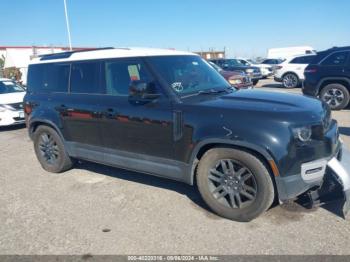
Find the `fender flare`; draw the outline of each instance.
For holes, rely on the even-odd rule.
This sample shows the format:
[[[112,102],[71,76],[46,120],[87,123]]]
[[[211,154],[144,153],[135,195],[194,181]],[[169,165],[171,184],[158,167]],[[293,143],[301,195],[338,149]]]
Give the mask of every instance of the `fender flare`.
[[[58,127],[55,123],[51,121],[46,119],[36,118],[33,120],[31,120],[28,126],[28,130],[30,138],[32,138],[34,132],[33,127],[35,124],[40,123],[45,124],[53,128],[58,134],[62,139],[64,142],[64,138],[62,133]]]
[[[331,80],[332,81],[340,81],[338,80],[346,82],[349,84],[350,87],[350,79],[346,77],[324,77],[326,78],[322,78],[319,82],[317,86],[318,94],[320,91],[321,86],[325,83],[324,82]],[[348,88],[349,90],[350,92],[350,88]]]

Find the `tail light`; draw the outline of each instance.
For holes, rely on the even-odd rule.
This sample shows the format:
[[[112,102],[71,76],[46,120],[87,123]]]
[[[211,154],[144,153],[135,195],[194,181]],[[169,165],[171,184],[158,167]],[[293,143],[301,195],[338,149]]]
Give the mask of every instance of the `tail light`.
[[[29,104],[25,104],[24,108],[24,112],[29,115],[30,113],[31,115],[32,110],[32,106]]]
[[[310,69],[305,69],[304,73],[316,73],[317,71],[317,69],[315,68],[308,68]]]

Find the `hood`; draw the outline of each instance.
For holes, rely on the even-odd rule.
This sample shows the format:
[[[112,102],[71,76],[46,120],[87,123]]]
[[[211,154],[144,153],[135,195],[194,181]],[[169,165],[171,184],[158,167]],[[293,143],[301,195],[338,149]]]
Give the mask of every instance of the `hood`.
[[[203,110],[207,109],[212,111],[213,107],[217,113],[228,113],[234,115],[238,113],[241,115],[263,119],[267,119],[273,117],[275,120],[285,122],[304,122],[308,123],[313,122],[318,122],[324,118],[326,114],[330,114],[329,109],[325,103],[323,103],[317,99],[300,95],[277,92],[273,92],[253,90],[239,90],[229,94],[221,96],[213,96],[210,98],[205,98],[203,94],[195,97],[195,98],[199,104],[201,104]]]
[[[225,77],[223,78],[229,79],[231,77],[235,77],[233,76],[240,78],[246,77],[246,74],[242,71],[230,71],[222,70],[221,72],[220,70],[220,74]]]
[[[27,94],[24,92],[16,92],[14,93],[0,94],[0,104],[10,104],[23,102],[24,95]]]

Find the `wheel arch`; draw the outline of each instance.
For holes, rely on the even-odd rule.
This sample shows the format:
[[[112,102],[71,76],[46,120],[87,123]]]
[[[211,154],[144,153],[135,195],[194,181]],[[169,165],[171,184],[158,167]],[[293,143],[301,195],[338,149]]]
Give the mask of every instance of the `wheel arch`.
[[[270,175],[273,182],[276,197],[278,198],[278,190],[275,178],[275,176],[279,176],[279,171],[275,162],[273,158],[269,152],[259,146],[252,144],[248,142],[234,141],[229,141],[221,139],[208,139],[208,140],[200,142],[195,148],[192,154],[191,161],[191,173],[190,182],[193,186],[196,182],[196,172],[198,164],[202,156],[209,150],[215,148],[230,148],[242,150],[246,152],[250,153],[262,161],[262,162],[268,170]]]
[[[39,126],[44,125],[50,127],[56,131],[59,136],[63,139],[63,136],[61,132],[54,122],[47,120],[41,119],[37,119],[35,120],[30,122],[28,129],[29,135],[32,140],[33,136],[33,135]]]
[[[319,82],[318,87],[318,94],[320,94],[321,90],[325,87],[330,84],[340,84],[345,86],[349,91],[350,93],[350,79],[345,77],[326,77],[328,78],[324,78]]]
[[[287,71],[283,73],[281,77],[282,79],[286,76],[284,75],[291,74],[295,75],[298,79],[299,83],[300,82],[300,78],[296,72],[292,71]]]

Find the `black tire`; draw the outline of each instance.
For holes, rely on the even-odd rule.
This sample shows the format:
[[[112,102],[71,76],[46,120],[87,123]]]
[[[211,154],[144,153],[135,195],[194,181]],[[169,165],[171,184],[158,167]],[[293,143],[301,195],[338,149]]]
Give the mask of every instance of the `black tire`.
[[[42,167],[46,170],[53,173],[60,173],[65,171],[69,169],[73,166],[73,162],[65,150],[64,145],[61,138],[53,128],[46,126],[39,126],[36,130],[34,134],[34,147],[36,155]]]
[[[332,84],[329,84],[322,88],[321,92],[320,93],[320,99],[328,104],[332,110],[340,110],[345,108],[349,104],[350,98],[349,91],[344,85],[336,83]]]
[[[295,88],[299,86],[300,84],[300,82],[299,78],[296,74],[292,73],[287,73],[282,77],[282,81],[284,88]]]
[[[275,196],[273,183],[269,172],[263,163],[256,157],[249,153],[240,150],[225,148],[215,148],[207,151],[200,160],[197,171],[197,183],[199,191],[203,199],[214,212],[220,216],[233,220],[243,222],[247,222],[257,217],[268,209],[272,204]],[[238,166],[235,171],[234,176],[238,177],[238,173],[241,171],[240,167],[245,167],[247,173],[239,175],[246,181],[251,182],[246,178],[250,173],[250,179],[254,182],[256,194],[253,200],[246,198],[244,204],[242,195],[233,189],[231,184],[228,189],[218,181],[216,175],[213,171],[220,167],[217,163],[222,160],[233,163]],[[228,178],[224,178],[220,176],[219,180],[224,183],[232,183],[232,181],[226,182]],[[239,209],[236,194],[239,194],[241,206]],[[222,191],[213,192],[217,190],[221,185]],[[252,182],[248,187],[254,188]],[[211,180],[213,176],[216,177],[214,182]],[[252,196],[252,191],[247,192]],[[242,185],[237,183],[237,187]],[[220,186],[215,187],[216,183]],[[225,194],[225,191],[230,193]]]
[[[254,86],[258,84],[257,83],[260,81],[258,80],[252,80],[252,82]]]

